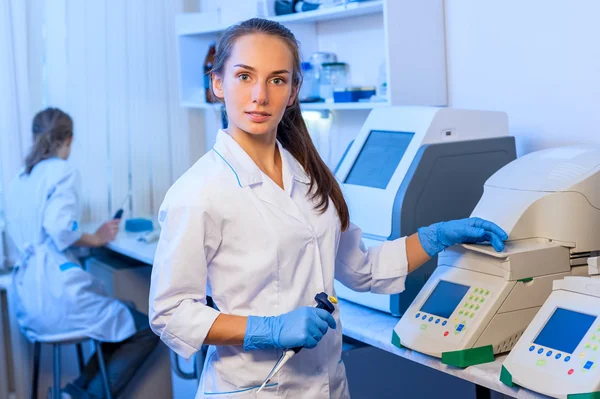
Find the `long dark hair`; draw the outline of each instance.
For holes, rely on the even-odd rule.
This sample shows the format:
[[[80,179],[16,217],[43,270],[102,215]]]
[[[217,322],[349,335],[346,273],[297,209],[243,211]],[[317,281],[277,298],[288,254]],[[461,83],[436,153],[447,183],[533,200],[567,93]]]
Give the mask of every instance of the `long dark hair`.
[[[346,230],[349,225],[349,211],[340,187],[332,173],[320,157],[313,143],[301,113],[300,105],[296,94],[293,104],[286,108],[284,115],[277,128],[277,138],[284,148],[289,151],[302,166],[310,178],[309,192],[311,200],[316,200],[315,208],[322,214],[328,209],[330,198],[334,205],[341,223],[342,230]],[[220,40],[212,69],[209,73],[222,77],[225,64],[231,54],[233,46],[238,38],[251,34],[259,33],[277,37],[284,41],[292,53],[293,61],[292,85],[298,91],[302,83],[302,77],[300,65],[299,45],[292,32],[281,24],[273,21],[257,18],[253,18],[232,26],[226,30]]]
[[[69,115],[57,108],[48,108],[37,113],[34,118],[32,123],[33,143],[32,147],[25,160],[25,165],[26,173],[30,174],[35,165],[44,160],[52,157],[56,155],[58,150],[66,140],[73,136],[73,121]]]

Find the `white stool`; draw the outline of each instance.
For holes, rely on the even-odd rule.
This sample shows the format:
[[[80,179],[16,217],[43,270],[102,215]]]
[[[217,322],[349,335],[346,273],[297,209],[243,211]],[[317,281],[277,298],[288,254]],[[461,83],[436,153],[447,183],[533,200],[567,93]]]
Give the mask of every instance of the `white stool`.
[[[61,362],[60,350],[61,345],[76,345],[78,361],[80,372],[83,372],[84,364],[83,353],[81,343],[91,338],[85,337],[77,339],[73,339],[62,341],[38,341],[34,342],[34,364],[31,399],[37,399],[38,384],[41,352],[41,344],[49,344],[53,345],[53,373],[54,381],[52,391],[53,399],[60,399],[60,384]],[[106,399],[112,399],[106,368],[100,342],[92,339],[98,360],[99,366],[102,376],[103,383],[105,391]]]

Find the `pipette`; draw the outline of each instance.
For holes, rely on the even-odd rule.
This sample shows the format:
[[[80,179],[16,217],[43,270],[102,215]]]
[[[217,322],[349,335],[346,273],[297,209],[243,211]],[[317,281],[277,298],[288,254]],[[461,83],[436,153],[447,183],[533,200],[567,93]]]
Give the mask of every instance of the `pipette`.
[[[121,219],[124,211],[123,207],[124,207],[131,194],[131,190],[129,190],[123,201],[121,205],[113,217],[113,219]]]
[[[293,356],[300,351],[303,347],[295,347],[297,348],[286,349],[283,353],[259,389],[256,393],[257,395]],[[315,300],[317,303],[316,308],[324,309],[332,314],[335,309],[334,304],[338,304],[337,298],[330,296],[323,292],[321,292],[315,296]]]

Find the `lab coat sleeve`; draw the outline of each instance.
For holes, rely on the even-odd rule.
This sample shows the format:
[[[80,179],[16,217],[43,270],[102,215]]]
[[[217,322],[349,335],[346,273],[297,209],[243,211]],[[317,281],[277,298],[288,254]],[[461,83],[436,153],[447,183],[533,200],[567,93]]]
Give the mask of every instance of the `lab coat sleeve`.
[[[161,225],[161,233],[156,252],[151,279],[149,316],[152,330],[159,335],[165,344],[182,357],[188,358],[201,349],[203,343],[219,312],[206,305],[207,266],[214,255],[220,243],[220,230],[212,215],[216,212],[210,212],[204,205],[192,205],[178,204],[176,200],[172,205],[163,204],[159,213],[159,221]]]
[[[381,294],[392,294],[402,292],[405,287],[405,279],[408,272],[408,263],[406,253],[406,243],[404,237],[391,241],[385,241],[381,245],[373,247],[367,249],[361,238],[362,230],[351,223],[349,229],[341,234],[336,258],[335,277],[346,286],[356,291],[364,292],[368,291]]]
[[[45,230],[51,238],[59,251],[62,251],[71,246],[80,239],[83,233],[79,228],[79,203],[78,192],[80,181],[79,175],[75,169],[67,169],[49,191],[45,209],[44,209],[42,225]]]

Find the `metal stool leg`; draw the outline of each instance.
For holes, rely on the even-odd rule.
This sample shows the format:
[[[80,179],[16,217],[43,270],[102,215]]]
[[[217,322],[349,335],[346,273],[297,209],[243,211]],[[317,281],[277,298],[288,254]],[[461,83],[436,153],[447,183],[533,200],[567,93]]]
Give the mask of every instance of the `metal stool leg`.
[[[77,344],[76,347],[78,362],[80,375],[83,371],[84,367],[84,360],[82,346],[81,344]]]
[[[54,385],[52,390],[54,399],[60,399],[61,394],[60,393],[60,375],[61,371],[60,344],[53,344],[54,370]]]
[[[98,357],[99,366],[101,371],[103,382],[105,389],[106,399],[112,399],[109,382],[107,372],[101,347],[101,343],[99,341],[93,340],[96,351],[96,354]]]
[[[37,342],[34,342],[34,350],[33,367],[32,382],[31,399],[37,399],[38,387],[39,379],[40,359],[41,347],[41,343]]]

